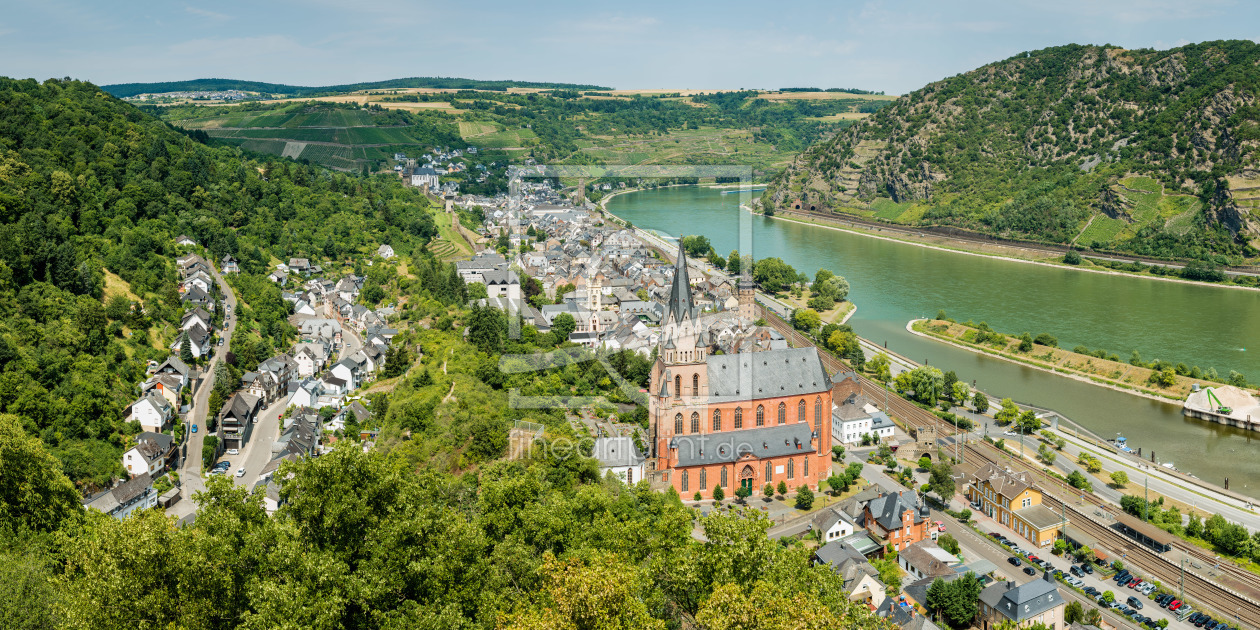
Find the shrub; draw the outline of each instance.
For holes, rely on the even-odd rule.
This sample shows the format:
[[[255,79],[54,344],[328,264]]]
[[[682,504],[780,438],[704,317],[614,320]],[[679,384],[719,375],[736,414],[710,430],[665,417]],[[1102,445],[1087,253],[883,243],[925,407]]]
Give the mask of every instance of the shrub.
[[[1070,250],[1064,255],[1063,262],[1067,264],[1076,265],[1081,264],[1082,258],[1079,252],[1075,250]]]
[[[814,501],[814,495],[811,489],[806,485],[798,488],[795,501],[795,508],[802,510],[810,510]]]

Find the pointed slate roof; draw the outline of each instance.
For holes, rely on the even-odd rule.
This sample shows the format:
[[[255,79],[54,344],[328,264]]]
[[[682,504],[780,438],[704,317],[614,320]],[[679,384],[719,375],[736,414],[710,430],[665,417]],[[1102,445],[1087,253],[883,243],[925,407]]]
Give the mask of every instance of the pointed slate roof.
[[[696,314],[692,300],[685,252],[680,238],[678,253],[675,265],[675,272],[667,304],[666,320],[671,317],[679,323],[685,319],[694,319]]]

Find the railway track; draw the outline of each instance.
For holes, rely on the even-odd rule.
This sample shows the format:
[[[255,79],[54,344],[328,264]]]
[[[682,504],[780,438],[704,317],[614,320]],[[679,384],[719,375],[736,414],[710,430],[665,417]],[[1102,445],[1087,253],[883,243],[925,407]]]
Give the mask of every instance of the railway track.
[[[1069,520],[1069,527],[1079,526],[1114,552],[1124,553],[1126,558],[1170,588],[1181,584],[1181,566],[1119,532],[1097,521],[1088,512],[1097,511],[1112,520],[1119,509],[1091,493],[1083,493],[1058,478],[1047,475],[1027,460],[1015,457],[986,442],[967,443],[965,449],[972,461],[981,461],[1028,472],[1042,479],[1044,500],[1048,507],[1070,510],[1075,516]],[[1230,561],[1222,561],[1210,552],[1176,538],[1173,544],[1179,560],[1183,553],[1189,564],[1185,572],[1185,592],[1197,603],[1208,608],[1220,618],[1232,619],[1260,629],[1260,578]],[[927,425],[936,428],[938,437],[957,435],[957,428],[933,414],[897,395],[891,394],[887,398],[887,410],[909,429],[917,430]],[[817,345],[770,310],[758,305],[760,315],[797,347]],[[828,352],[820,352],[825,368],[832,374],[850,368]],[[863,390],[887,391],[881,384],[858,374]],[[1195,571],[1194,565],[1212,568],[1206,577]],[[1082,497],[1080,508],[1070,500],[1065,502],[1058,497]]]

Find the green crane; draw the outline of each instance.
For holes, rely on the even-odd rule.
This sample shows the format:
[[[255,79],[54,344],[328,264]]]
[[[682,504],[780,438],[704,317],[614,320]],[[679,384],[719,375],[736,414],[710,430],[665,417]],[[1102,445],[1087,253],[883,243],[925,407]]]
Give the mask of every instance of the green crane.
[[[1232,408],[1225,406],[1216,396],[1211,388],[1206,388],[1205,390],[1210,402],[1214,402],[1217,407],[1216,411],[1221,414],[1228,415],[1232,413]]]

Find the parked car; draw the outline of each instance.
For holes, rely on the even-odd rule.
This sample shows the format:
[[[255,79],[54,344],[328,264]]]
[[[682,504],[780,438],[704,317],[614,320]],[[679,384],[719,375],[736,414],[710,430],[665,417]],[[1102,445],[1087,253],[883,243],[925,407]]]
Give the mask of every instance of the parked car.
[[[1143,608],[1143,604],[1140,599],[1135,596],[1131,596],[1126,599],[1129,606],[1135,609],[1139,610]]]
[[[1191,623],[1197,622],[1203,613],[1195,612],[1186,619]]]
[[[1030,567],[1025,567],[1023,570],[1024,573],[1031,576],[1035,576],[1037,574],[1035,569],[1033,567],[1029,566]]]
[[[1007,561],[1014,566],[1021,566],[1022,562],[1017,556],[1010,556]]]
[[[229,449],[225,452],[229,455],[237,455],[239,454],[239,450],[235,448],[231,449]]]
[[[1094,572],[1093,566],[1088,563],[1084,563],[1080,566],[1084,572],[1092,575]]]
[[[244,467],[239,467],[236,471],[235,476],[239,478],[244,476],[246,472]]]
[[[1175,611],[1182,607],[1182,603],[1180,600],[1175,599],[1168,605],[1168,610]]]
[[[939,532],[945,532],[946,530],[945,524],[941,520],[940,522],[939,520],[935,522]]]
[[[1094,596],[1098,595],[1099,591],[1095,587],[1091,586],[1087,586],[1082,589],[1087,595]]]
[[[1068,571],[1073,575],[1079,577],[1083,577],[1083,572],[1080,567],[1076,565],[1072,565]]]

